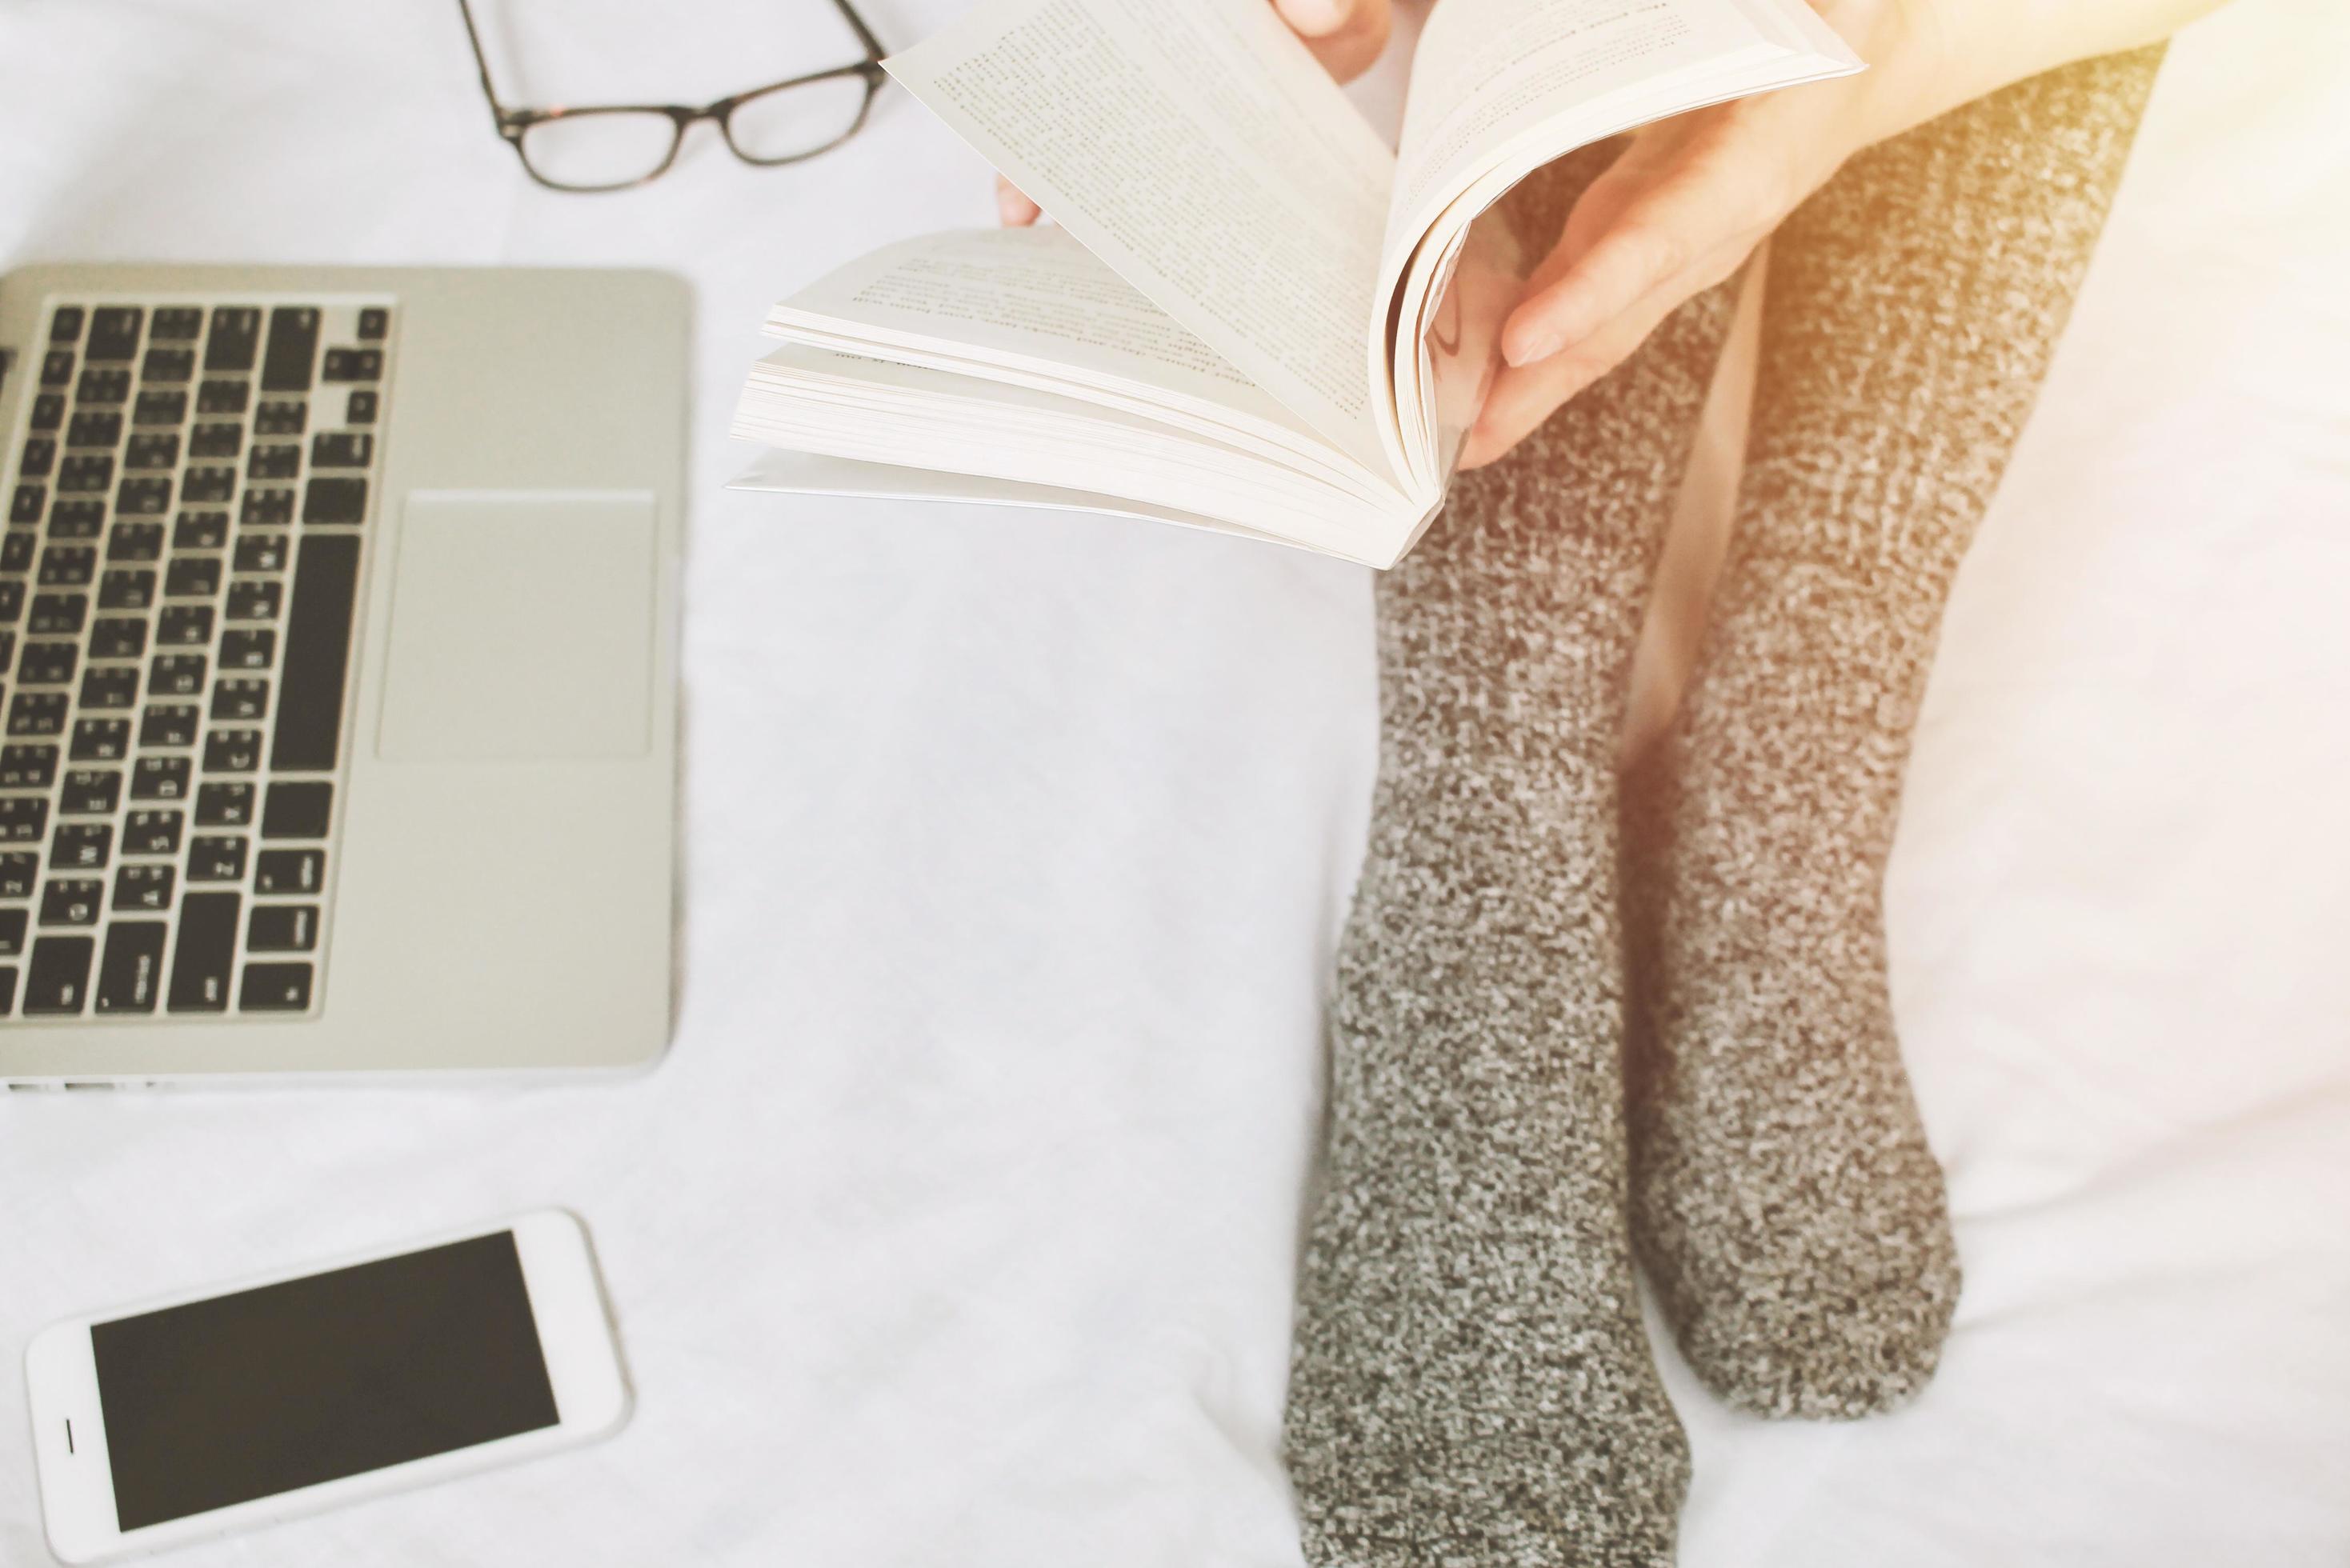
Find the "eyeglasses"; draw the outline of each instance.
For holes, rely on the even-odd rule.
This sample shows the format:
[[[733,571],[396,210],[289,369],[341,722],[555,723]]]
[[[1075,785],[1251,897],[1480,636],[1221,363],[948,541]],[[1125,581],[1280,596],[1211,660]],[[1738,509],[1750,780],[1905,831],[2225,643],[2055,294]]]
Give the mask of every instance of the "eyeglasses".
[[[583,192],[618,191],[648,182],[671,167],[689,127],[702,119],[715,120],[729,148],[743,161],[759,166],[786,165],[838,145],[862,126],[875,94],[886,79],[881,44],[847,0],[832,0],[866,50],[862,61],[755,88],[698,108],[683,105],[508,108],[499,101],[468,0],[457,0],[499,136],[514,147],[532,180],[553,190]]]

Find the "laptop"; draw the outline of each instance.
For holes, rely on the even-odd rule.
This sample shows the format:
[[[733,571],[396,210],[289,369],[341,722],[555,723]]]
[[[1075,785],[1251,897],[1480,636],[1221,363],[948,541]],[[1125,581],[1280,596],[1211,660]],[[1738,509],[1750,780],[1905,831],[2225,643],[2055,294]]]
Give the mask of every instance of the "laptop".
[[[0,277],[0,1081],[16,1089],[643,1067],[659,1056],[671,1027],[677,614],[691,300],[672,276],[617,271],[281,268],[109,265],[30,265]]]

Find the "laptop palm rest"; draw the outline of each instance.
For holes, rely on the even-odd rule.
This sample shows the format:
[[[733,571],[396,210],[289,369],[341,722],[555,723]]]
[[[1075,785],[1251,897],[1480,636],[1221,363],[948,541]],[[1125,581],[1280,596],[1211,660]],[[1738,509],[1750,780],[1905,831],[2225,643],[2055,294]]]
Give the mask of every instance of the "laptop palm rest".
[[[507,761],[642,756],[650,749],[654,659],[657,517],[655,498],[647,492],[416,491],[407,496],[401,517],[377,752],[385,761]]]

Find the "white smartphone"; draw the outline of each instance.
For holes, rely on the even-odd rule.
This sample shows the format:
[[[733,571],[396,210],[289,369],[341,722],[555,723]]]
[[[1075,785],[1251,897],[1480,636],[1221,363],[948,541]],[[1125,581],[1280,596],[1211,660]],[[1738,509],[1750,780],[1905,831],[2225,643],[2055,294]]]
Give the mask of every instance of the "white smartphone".
[[[47,1532],[57,1556],[76,1565],[148,1552],[581,1445],[614,1431],[626,1417],[630,1401],[583,1228],[569,1213],[547,1211],[68,1320],[41,1330],[26,1349],[26,1374]]]

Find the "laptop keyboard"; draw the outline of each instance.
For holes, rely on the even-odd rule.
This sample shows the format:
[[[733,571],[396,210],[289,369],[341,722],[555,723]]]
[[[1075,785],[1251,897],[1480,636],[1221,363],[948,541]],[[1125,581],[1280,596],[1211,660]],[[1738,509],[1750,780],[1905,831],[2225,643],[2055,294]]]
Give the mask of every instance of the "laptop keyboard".
[[[217,1015],[307,1016],[319,1005],[357,597],[386,420],[382,399],[394,312],[388,298],[54,300],[22,372],[35,382],[0,489],[8,498],[0,572],[0,1019],[65,1023]]]

